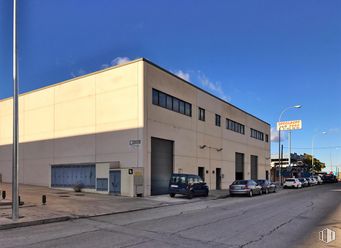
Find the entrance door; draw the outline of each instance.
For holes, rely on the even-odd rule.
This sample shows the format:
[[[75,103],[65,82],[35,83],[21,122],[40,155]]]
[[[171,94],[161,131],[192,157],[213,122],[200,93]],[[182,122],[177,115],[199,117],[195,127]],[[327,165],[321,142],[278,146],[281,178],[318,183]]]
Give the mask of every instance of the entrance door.
[[[110,191],[111,193],[120,194],[121,192],[121,171],[117,170],[118,171],[110,171]]]
[[[168,193],[169,181],[173,171],[173,144],[174,142],[170,140],[166,140],[152,137],[151,140],[151,195],[155,195],[166,194]]]
[[[251,179],[253,180],[257,180],[258,178],[258,156],[252,155],[251,156]]]
[[[216,188],[217,190],[221,190],[221,168],[216,168]]]
[[[242,153],[235,153],[235,180],[244,180],[244,154]]]
[[[266,174],[266,180],[269,180],[269,171],[267,169]]]
[[[198,167],[198,176],[200,176],[200,177],[204,182],[205,180],[205,168],[203,167]]]

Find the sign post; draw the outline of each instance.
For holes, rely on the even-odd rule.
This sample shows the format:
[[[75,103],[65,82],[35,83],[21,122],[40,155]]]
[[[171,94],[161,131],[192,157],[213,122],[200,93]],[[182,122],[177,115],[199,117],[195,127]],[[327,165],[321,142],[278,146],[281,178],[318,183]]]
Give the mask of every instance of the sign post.
[[[302,120],[293,120],[291,121],[287,121],[277,122],[277,131],[279,131],[279,143],[281,138],[280,135],[282,130],[283,131],[289,131],[289,154],[289,167],[291,164],[291,140],[292,142],[291,131],[294,130],[301,130],[302,128]],[[281,159],[279,159],[280,170],[279,174],[280,180],[281,185],[282,183],[282,168]],[[281,150],[279,147],[279,154],[281,154]],[[281,157],[281,155],[278,156]]]

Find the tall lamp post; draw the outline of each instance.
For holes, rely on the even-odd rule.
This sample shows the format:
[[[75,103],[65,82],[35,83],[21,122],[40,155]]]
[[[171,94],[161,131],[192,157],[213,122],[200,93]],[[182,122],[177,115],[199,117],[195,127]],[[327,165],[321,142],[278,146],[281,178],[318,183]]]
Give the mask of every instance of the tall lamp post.
[[[17,0],[13,0],[13,131],[12,164],[12,220],[16,222],[19,218],[19,202],[18,196],[19,192],[18,173],[18,167],[19,169],[18,160],[18,156],[19,144],[18,135],[19,131],[18,122],[18,94],[19,90],[18,77],[18,67],[17,44]]]
[[[281,172],[282,168],[281,153],[281,129],[279,126],[278,130],[279,134],[279,147],[278,151],[279,151],[278,155],[279,169],[280,169],[279,174],[279,180],[281,185],[282,183],[282,170]],[[284,109],[281,113],[279,117],[279,121],[277,122],[281,122],[283,114],[288,110],[294,108],[300,108],[303,106],[301,105],[293,105],[295,106],[291,106]],[[291,154],[288,155],[291,156]]]
[[[320,135],[323,134],[321,135],[325,135],[328,133],[324,131],[319,133],[318,133],[313,136],[312,141],[312,162],[311,166],[312,164],[312,170],[314,166],[314,146],[315,138]]]

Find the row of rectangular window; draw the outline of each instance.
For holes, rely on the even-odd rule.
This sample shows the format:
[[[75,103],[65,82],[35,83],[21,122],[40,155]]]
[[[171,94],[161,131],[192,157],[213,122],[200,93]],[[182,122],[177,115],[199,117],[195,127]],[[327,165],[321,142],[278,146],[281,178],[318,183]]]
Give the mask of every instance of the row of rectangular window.
[[[251,128],[251,137],[259,140],[264,141],[264,133],[257,130]]]
[[[241,134],[245,134],[245,127],[244,125],[229,119],[226,119],[226,129],[228,129]]]
[[[154,89],[153,88],[152,97],[153,104],[191,117],[192,115],[192,105],[189,103],[167,94],[158,90]],[[226,128],[233,131],[245,135],[245,126],[242,124],[226,118]],[[257,130],[251,128],[251,137],[260,140],[264,141],[264,133]],[[198,107],[198,119],[205,122],[205,109]],[[221,127],[221,116],[217,114],[215,116],[215,125]],[[268,135],[265,136],[265,141],[268,142]]]
[[[152,94],[152,100],[153,104],[174,111],[191,117],[192,115],[192,105],[189,103],[172,96],[162,92],[155,89],[153,89]]]

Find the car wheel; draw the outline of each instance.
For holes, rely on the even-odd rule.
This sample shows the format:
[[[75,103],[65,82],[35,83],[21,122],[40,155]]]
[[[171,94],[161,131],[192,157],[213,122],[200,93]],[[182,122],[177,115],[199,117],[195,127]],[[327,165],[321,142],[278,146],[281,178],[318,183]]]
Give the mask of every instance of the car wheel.
[[[193,197],[193,192],[191,190],[188,195],[188,199],[192,199]]]
[[[249,197],[252,197],[253,195],[253,191],[251,189],[249,192]]]
[[[171,193],[169,194],[171,198],[174,198],[175,197],[175,193]]]
[[[209,191],[207,190],[204,195],[204,197],[208,197],[209,193]]]

